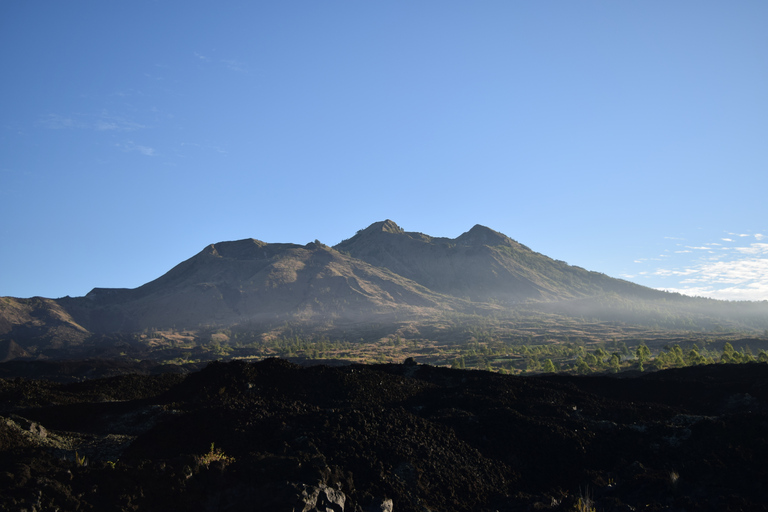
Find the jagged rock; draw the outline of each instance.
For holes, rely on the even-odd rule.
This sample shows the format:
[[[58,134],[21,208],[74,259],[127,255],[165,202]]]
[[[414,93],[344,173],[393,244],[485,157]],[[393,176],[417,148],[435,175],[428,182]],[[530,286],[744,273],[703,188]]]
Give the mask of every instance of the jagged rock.
[[[344,512],[346,497],[344,493],[339,490],[334,489],[321,483],[315,486],[309,486],[304,484],[299,500],[299,506],[303,508],[293,508],[297,512]]]
[[[364,510],[364,512],[393,512],[394,508],[393,501],[392,499],[383,499],[380,503],[376,503],[371,505]]]

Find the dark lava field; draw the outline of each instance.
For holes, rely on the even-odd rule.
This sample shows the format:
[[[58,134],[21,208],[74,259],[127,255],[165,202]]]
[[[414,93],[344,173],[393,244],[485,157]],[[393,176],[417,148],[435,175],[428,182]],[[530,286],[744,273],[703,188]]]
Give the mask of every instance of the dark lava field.
[[[403,364],[302,367],[280,359],[257,362],[212,363],[201,369],[120,367],[112,363],[50,363],[44,367],[28,363],[0,367],[0,509],[12,511],[373,511],[418,512],[548,510],[605,511],[768,510],[768,364],[702,366],[631,375],[577,377],[561,375],[522,377],[419,365],[410,360]],[[57,377],[84,372],[93,378],[76,382],[57,382]]]

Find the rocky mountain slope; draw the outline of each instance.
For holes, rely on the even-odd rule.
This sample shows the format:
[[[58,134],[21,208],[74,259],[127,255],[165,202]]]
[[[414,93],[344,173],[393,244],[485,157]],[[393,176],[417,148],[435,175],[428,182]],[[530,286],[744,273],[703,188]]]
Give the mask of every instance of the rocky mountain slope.
[[[157,279],[135,289],[94,289],[84,297],[18,299],[6,297],[0,301],[0,340],[6,341],[0,360],[25,351],[35,354],[66,344],[77,344],[94,334],[133,333],[154,329],[198,330],[205,327],[228,328],[265,332],[294,324],[316,331],[331,328],[341,331],[372,325],[390,326],[388,334],[393,334],[402,322],[425,323],[448,313],[476,317],[513,315],[519,309],[571,317],[640,324],[690,326],[693,319],[703,319],[707,329],[726,324],[738,329],[762,330],[768,328],[768,302],[742,306],[666,293],[570,265],[535,252],[498,232],[478,225],[455,239],[431,237],[421,233],[407,232],[389,220],[375,223],[332,248],[317,241],[306,245],[272,244],[252,239],[212,244]]]
[[[620,378],[549,376],[521,377],[409,364],[301,367],[273,358],[257,363],[214,363],[196,373],[148,373],[149,367],[137,368],[143,373],[67,384],[25,379],[0,379],[0,508],[4,510],[149,510],[230,511],[275,510],[376,512],[566,510],[633,511],[768,510],[766,494],[768,443],[764,434],[768,419],[768,368],[766,364],[700,366]],[[114,366],[101,370],[92,362],[97,375],[116,370]]]
[[[64,306],[55,300],[37,297],[28,299],[19,299],[8,297],[0,297],[0,362],[19,356],[27,355],[26,349],[34,353],[39,347],[56,348],[65,345],[78,345],[92,334],[74,319]]]
[[[479,224],[455,239],[431,237],[421,233],[405,232],[391,220],[373,224],[353,237],[338,244],[334,248],[377,267],[384,267],[397,274],[412,280],[434,291],[479,302],[495,301],[508,304],[529,300],[559,300],[591,296],[611,292],[640,297],[658,297],[665,294],[632,283],[582,269],[537,253],[504,235]]]
[[[98,332],[133,331],[149,328],[177,327],[194,328],[202,324],[215,325],[278,323],[290,320],[314,322],[332,321],[349,322],[375,321],[376,317],[401,310],[426,313],[460,306],[460,300],[445,297],[389,271],[350,257],[320,243],[311,243],[304,246],[292,244],[268,244],[257,240],[248,239],[238,241],[213,244],[159,278],[136,289],[93,289],[85,298],[63,299],[57,301],[81,323]]]

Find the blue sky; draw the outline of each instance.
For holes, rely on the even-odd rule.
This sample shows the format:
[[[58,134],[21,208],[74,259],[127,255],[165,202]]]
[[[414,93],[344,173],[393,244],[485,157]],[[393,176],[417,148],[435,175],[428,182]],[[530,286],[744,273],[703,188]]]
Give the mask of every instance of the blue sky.
[[[734,2],[483,1],[347,2],[325,0],[274,2],[89,1],[0,3],[0,92],[0,200],[5,212],[0,223],[0,296],[82,296],[94,287],[136,287],[159,276],[212,242],[253,237],[268,242],[307,243],[316,239],[332,246],[373,222],[390,218],[406,230],[453,238],[481,223],[553,258],[649,286],[726,299],[768,300],[768,3],[761,0]]]

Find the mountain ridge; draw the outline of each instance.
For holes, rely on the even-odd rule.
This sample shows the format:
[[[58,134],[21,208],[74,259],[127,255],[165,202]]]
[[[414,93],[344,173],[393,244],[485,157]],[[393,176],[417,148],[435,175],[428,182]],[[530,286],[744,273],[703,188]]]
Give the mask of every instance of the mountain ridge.
[[[13,340],[25,351],[80,341],[92,334],[137,333],[155,329],[198,329],[210,327],[250,329],[264,333],[300,325],[309,330],[348,327],[387,326],[394,333],[405,322],[424,324],[446,315],[464,315],[482,324],[484,316],[513,317],[522,310],[571,318],[595,317],[610,321],[660,323],[675,315],[684,318],[705,318],[708,325],[723,322],[760,328],[765,323],[760,305],[737,309],[712,300],[690,298],[653,289],[571,265],[536,252],[499,232],[478,224],[456,238],[438,237],[405,230],[389,219],[373,223],[332,248],[317,241],[306,244],[269,243],[253,238],[210,244],[157,278],[136,288],[95,288],[83,297],[20,299],[5,297],[0,305],[0,339]],[[643,319],[642,311],[651,311],[651,319]],[[708,310],[695,310],[703,304]]]
[[[158,278],[137,288],[128,290],[98,290],[85,296],[90,302],[85,307],[77,309],[78,298],[68,300],[75,306],[75,317],[88,325],[98,325],[90,315],[95,312],[101,314],[105,308],[115,306],[109,311],[122,316],[121,326],[130,316],[135,324],[127,330],[137,330],[175,325],[195,326],[200,323],[223,325],[235,323],[289,320],[286,314],[293,312],[293,318],[311,319],[316,316],[357,317],[398,310],[399,302],[414,307],[438,308],[443,299],[437,300],[434,293],[389,272],[353,259],[315,241],[303,246],[296,244],[270,244],[251,239],[212,244]],[[98,331],[109,331],[108,327],[99,324]],[[151,302],[155,307],[147,308],[144,302]]]
[[[389,220],[375,224],[338,244],[335,248],[376,266],[382,266],[438,292],[465,297],[475,301],[499,301],[512,304],[532,300],[572,299],[600,293],[604,287],[625,292],[659,296],[663,293],[595,272],[590,272],[535,252],[503,234],[478,224],[456,238],[437,238],[417,232],[407,232]],[[442,247],[442,252],[435,251],[436,246]]]

